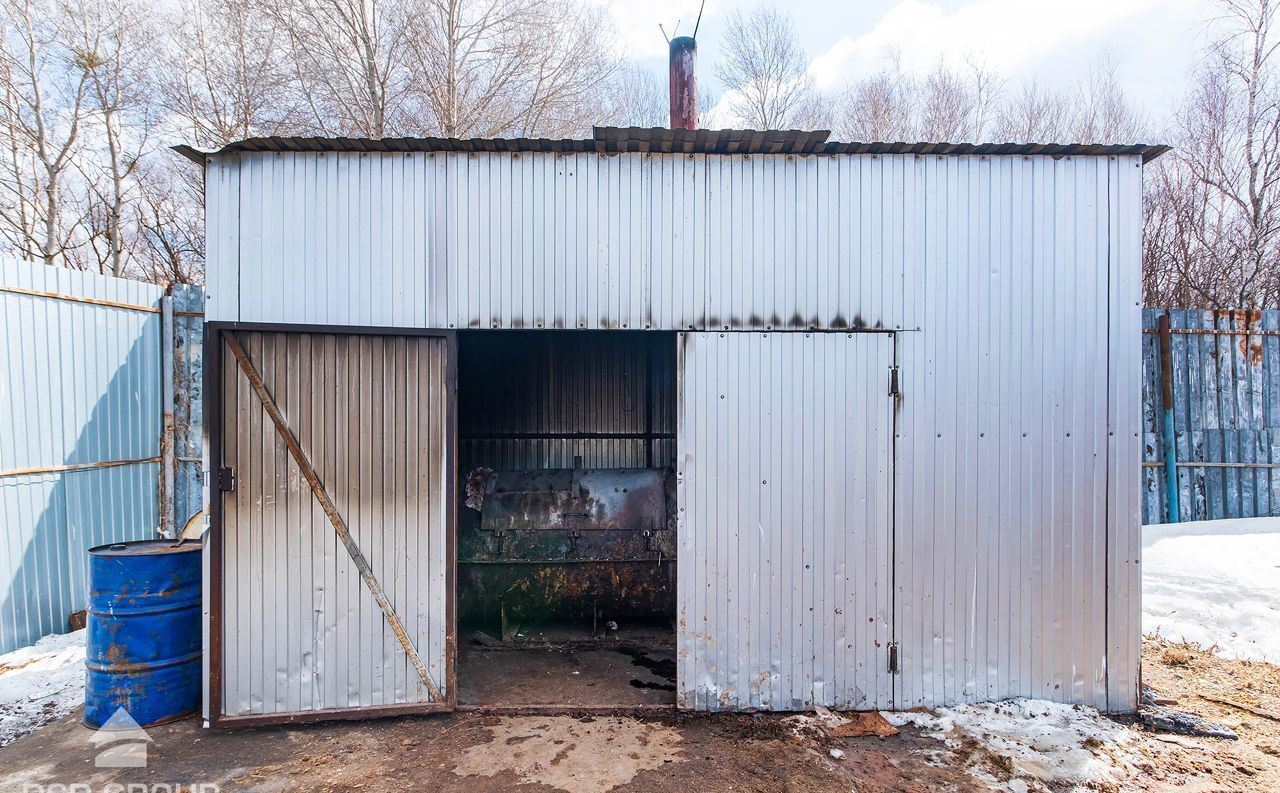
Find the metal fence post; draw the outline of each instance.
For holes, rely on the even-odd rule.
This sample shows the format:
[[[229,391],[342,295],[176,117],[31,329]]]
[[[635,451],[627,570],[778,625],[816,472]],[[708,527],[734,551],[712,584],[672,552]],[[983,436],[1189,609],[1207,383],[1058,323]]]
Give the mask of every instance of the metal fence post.
[[[161,297],[161,378],[162,422],[160,443],[162,460],[159,493],[160,534],[171,539],[175,536],[175,494],[176,476],[174,406],[175,398],[174,374],[175,370],[175,338],[173,300],[171,294]]]
[[[1158,318],[1159,347],[1162,401],[1162,433],[1164,440],[1165,475],[1167,512],[1167,522],[1175,523],[1180,521],[1178,495],[1176,440],[1174,427],[1171,338],[1170,317],[1168,310]]]

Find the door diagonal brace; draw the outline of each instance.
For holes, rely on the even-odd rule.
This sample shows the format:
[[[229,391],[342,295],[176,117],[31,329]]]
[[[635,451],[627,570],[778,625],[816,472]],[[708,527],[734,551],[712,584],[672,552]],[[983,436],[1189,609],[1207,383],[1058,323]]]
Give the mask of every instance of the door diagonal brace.
[[[344,520],[329,496],[309,460],[291,431],[246,353],[233,332],[223,330],[222,335],[232,353],[310,487],[313,493],[354,563],[427,690],[435,701],[443,701],[443,696],[433,681],[362,552],[351,536]]]

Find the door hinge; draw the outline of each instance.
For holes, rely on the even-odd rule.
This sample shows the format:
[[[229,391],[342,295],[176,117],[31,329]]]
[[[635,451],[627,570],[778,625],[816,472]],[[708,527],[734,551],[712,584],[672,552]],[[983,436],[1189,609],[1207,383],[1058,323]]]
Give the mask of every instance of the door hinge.
[[[895,674],[899,672],[899,648],[897,643],[890,643],[888,646],[888,670],[891,674]]]
[[[233,467],[223,467],[218,470],[218,490],[222,492],[234,492],[236,487],[235,476],[235,471]]]
[[[888,395],[892,397],[901,397],[900,384],[900,371],[898,365],[892,365],[889,370],[889,386]]]

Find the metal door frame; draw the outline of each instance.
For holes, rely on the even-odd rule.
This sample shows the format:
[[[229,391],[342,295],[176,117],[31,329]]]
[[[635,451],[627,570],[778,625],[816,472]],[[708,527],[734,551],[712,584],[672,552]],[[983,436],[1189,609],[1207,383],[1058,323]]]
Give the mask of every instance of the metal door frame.
[[[208,611],[208,721],[214,726],[240,726],[362,719],[452,711],[457,707],[456,662],[456,553],[458,465],[457,424],[457,336],[455,330],[408,328],[331,326],[278,323],[206,322],[204,326],[204,356],[203,409],[208,441],[208,494],[209,523],[205,550],[209,554]],[[227,716],[222,714],[223,652],[223,495],[217,486],[217,473],[223,466],[223,420],[221,399],[224,373],[223,331],[304,334],[432,337],[446,340],[446,479],[445,531],[446,535],[445,618],[445,672],[442,686],[445,692],[445,701],[423,702],[298,712]]]

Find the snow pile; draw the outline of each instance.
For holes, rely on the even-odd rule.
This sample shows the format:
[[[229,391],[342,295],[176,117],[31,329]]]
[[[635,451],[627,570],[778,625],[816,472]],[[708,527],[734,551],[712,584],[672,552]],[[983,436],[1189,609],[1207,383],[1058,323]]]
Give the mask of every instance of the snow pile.
[[[1143,632],[1175,641],[1190,641],[1207,648],[1216,645],[1220,653],[1227,657],[1280,662],[1280,546],[1280,518],[1255,518],[1143,526]]]
[[[35,644],[0,656],[0,746],[4,746],[54,720],[62,717],[83,704],[85,676],[85,629],[66,634],[45,636]]]
[[[973,739],[1000,762],[990,764],[1010,772],[1012,778],[1004,782],[980,767],[969,768],[970,772],[995,789],[1027,791],[1026,778],[1054,788],[1089,788],[1119,784],[1126,772],[1111,753],[1137,743],[1139,737],[1135,732],[1102,716],[1093,708],[1061,704],[1041,700],[1015,699],[1008,701],[940,708],[934,713],[901,712],[883,714],[894,726],[912,725],[928,736],[943,739],[950,749],[960,749],[967,738]],[[981,766],[986,758],[974,756],[970,761]]]

